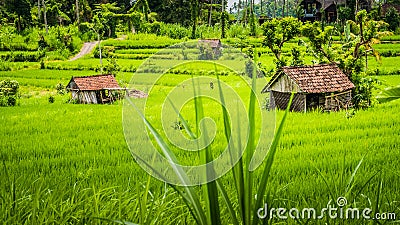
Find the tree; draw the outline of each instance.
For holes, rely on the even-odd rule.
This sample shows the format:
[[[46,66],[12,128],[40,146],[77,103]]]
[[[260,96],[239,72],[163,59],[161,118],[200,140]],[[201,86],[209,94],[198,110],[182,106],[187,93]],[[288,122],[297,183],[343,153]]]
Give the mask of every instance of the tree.
[[[254,0],[250,0],[250,35],[252,36],[256,36],[256,20],[254,12]]]
[[[373,48],[373,44],[379,43],[379,39],[383,36],[387,35],[391,32],[384,31],[384,28],[388,25],[382,21],[375,21],[368,18],[366,10],[362,10],[356,14],[355,21],[347,21],[344,32],[345,34],[345,39],[340,48],[334,48],[330,43],[330,38],[329,38],[333,28],[328,26],[323,32],[318,24],[307,24],[302,28],[303,34],[309,38],[310,44],[314,52],[318,53],[313,55],[319,60],[322,61],[326,59],[331,62],[336,62],[343,71],[355,85],[355,89],[353,91],[353,103],[356,108],[364,108],[369,107],[372,103],[372,92],[375,87],[376,80],[365,76],[363,72],[364,68],[365,68],[361,57],[367,56],[368,52],[372,53],[379,61],[379,53]]]
[[[43,9],[44,11],[43,10],[44,17],[43,17],[44,19],[46,34],[48,34],[48,29],[47,18],[45,0],[42,0]]]
[[[248,10],[248,0],[245,0],[244,7],[245,12],[244,13],[244,24],[247,24],[247,20]]]
[[[115,37],[115,29],[117,21],[116,20],[116,12],[120,10],[120,7],[117,7],[115,2],[111,4],[109,3],[105,4],[100,4],[96,5],[94,20],[96,20],[96,23],[100,24],[101,23],[102,28],[107,30],[107,36],[110,37]]]
[[[208,26],[211,26],[212,18],[212,13],[213,7],[212,9],[213,4],[213,0],[210,0],[209,8],[208,17],[209,15],[208,22]]]
[[[148,16],[150,12],[149,4],[147,0],[137,0],[133,7],[131,8],[134,10],[142,10],[142,12],[145,16],[146,23],[147,22],[149,22],[149,18]],[[115,4],[114,5],[115,7]]]
[[[193,0],[191,6],[192,6],[191,9],[192,15],[191,13],[192,19],[192,31],[191,38],[194,39],[196,38],[196,31],[198,15],[199,8],[199,4],[198,0]]]
[[[386,12],[385,16],[384,21],[389,24],[389,29],[394,32],[400,25],[400,16],[396,9],[393,7],[392,7]]]
[[[359,59],[363,55],[360,48],[363,47],[367,50],[371,50],[374,54],[378,53],[373,49],[372,44],[378,43],[380,38],[390,34],[390,32],[382,31],[381,32],[382,28],[387,26],[386,22],[380,21],[369,20],[367,16],[367,11],[363,10],[357,13],[356,18],[355,25],[358,25],[359,28],[358,37],[354,42],[355,42],[354,50],[352,55],[354,59]]]
[[[282,48],[284,44],[300,34],[300,30],[302,23],[295,18],[291,17],[287,17],[279,20],[275,18],[271,20],[264,23],[262,27],[264,32],[265,37],[263,41],[263,45],[268,47],[273,53],[278,62],[279,63],[283,62],[282,57],[281,59]]]
[[[8,10],[12,13],[15,13],[17,17],[17,25],[18,31],[21,31],[22,29],[22,20],[23,20],[27,23],[29,23],[31,20],[31,12],[30,14],[31,7],[30,2],[27,0],[8,0],[7,2],[7,6]]]
[[[76,23],[79,24],[80,23],[79,8],[79,0],[75,0],[75,4],[76,18]]]
[[[63,11],[63,5],[59,1],[51,0],[49,1],[48,1],[46,9],[46,19],[50,24],[54,25],[58,23],[61,27],[62,26],[64,21],[70,22],[71,21],[68,15],[64,12]]]
[[[225,24],[226,20],[227,14],[225,10],[226,6],[225,4],[225,0],[222,0],[221,13],[221,37],[222,39],[225,38],[226,34],[225,36],[226,30],[225,32],[226,26],[226,22]]]
[[[324,62],[325,58],[326,59],[330,62],[334,62],[334,58],[331,51],[332,35],[333,35],[334,27],[330,26],[325,27],[323,31],[319,22],[315,22],[313,23],[306,23],[301,29],[302,35],[308,38],[310,42],[309,50],[312,52],[315,57],[320,62]]]

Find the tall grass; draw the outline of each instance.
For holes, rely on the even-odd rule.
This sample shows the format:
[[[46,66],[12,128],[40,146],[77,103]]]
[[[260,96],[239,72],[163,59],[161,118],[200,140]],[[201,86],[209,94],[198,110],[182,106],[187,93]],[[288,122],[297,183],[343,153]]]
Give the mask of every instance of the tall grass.
[[[276,151],[283,128],[293,97],[293,94],[290,99],[289,106],[284,115],[273,140],[267,156],[264,168],[262,172],[261,182],[256,186],[253,179],[254,171],[251,167],[252,159],[255,153],[257,137],[256,132],[256,95],[254,91],[256,90],[256,83],[255,68],[254,68],[250,94],[248,111],[249,125],[249,136],[246,145],[244,158],[241,157],[236,165],[232,164],[233,168],[231,170],[235,181],[234,186],[237,196],[230,198],[228,193],[218,179],[214,180],[211,178],[215,172],[213,167],[205,169],[207,183],[199,186],[202,192],[201,197],[190,187],[191,183],[185,171],[177,165],[181,165],[174,152],[168,145],[167,142],[154,127],[138,109],[132,101],[128,99],[129,104],[136,109],[138,113],[161,149],[163,154],[167,159],[183,187],[179,187],[172,184],[171,185],[184,200],[185,203],[190,210],[197,224],[221,224],[222,219],[219,199],[219,195],[221,195],[233,224],[258,224],[260,221],[257,215],[257,209],[262,207],[269,176]],[[188,136],[193,140],[201,141],[203,143],[209,143],[208,132],[206,126],[200,126],[200,123],[204,116],[204,106],[200,91],[199,87],[192,78],[194,94],[194,108],[196,117],[195,132],[191,130],[187,122],[170,100],[170,102],[175,110],[183,125]],[[225,137],[230,149],[231,154],[240,151],[241,143],[236,144],[231,143],[231,124],[229,116],[225,106],[225,99],[220,80],[218,75],[217,75],[224,128]],[[208,145],[205,149],[200,152],[201,163],[206,164],[213,161],[211,147]],[[235,204],[232,199],[237,199],[240,210],[238,218],[235,208]],[[156,168],[146,164],[153,170],[157,173]],[[258,196],[256,201],[253,200],[254,193]],[[198,200],[203,198],[204,205]],[[238,156],[231,155],[232,160]],[[215,64],[215,72],[217,73],[217,67]],[[241,129],[234,131],[239,133]]]

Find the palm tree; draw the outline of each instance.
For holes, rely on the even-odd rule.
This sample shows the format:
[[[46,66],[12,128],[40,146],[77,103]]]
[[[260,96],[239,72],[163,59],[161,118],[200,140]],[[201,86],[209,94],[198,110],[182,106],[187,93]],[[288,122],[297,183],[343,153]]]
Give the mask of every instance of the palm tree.
[[[208,25],[211,26],[211,21],[212,23],[211,19],[212,21],[212,10],[213,0],[211,0],[210,3],[209,14],[209,18]]]
[[[225,0],[222,0],[221,15],[221,37],[222,39],[225,38]]]
[[[46,32],[47,35],[48,33],[48,29],[47,20],[46,9],[45,0],[42,0],[43,7],[44,13],[44,20]]]
[[[194,39],[195,39],[196,35],[194,34],[196,34],[196,30],[198,14],[199,4],[198,0],[193,0],[191,6],[192,4],[192,20],[193,24],[192,27],[192,31],[191,38]]]
[[[40,7],[40,0],[37,0],[38,10],[38,18],[37,19],[39,23],[41,15],[40,10],[41,12]]]
[[[134,5],[133,4],[132,10],[136,10],[140,8],[138,7],[141,7],[145,16],[146,23],[147,22],[149,22],[148,13],[149,15],[150,11],[149,5],[147,0],[137,0]]]
[[[245,0],[245,7],[244,5],[245,9],[244,22],[246,24],[247,24],[247,20],[248,8],[248,0]]]
[[[79,12],[79,0],[76,0],[75,3],[76,17],[76,21],[78,25],[80,23]]]
[[[238,4],[237,17],[237,23],[240,19],[240,9],[242,8],[242,4],[243,4],[241,0],[239,0]]]

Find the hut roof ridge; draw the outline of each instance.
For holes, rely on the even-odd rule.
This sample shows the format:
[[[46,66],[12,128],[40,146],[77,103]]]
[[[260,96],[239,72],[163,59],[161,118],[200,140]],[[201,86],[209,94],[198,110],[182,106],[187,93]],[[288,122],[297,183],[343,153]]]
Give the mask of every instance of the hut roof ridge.
[[[344,74],[334,62],[330,64],[307,65],[305,66],[286,66],[281,68],[271,80],[263,90],[262,92],[266,92],[279,77],[283,74],[285,74],[296,83],[303,92],[308,93],[321,93],[338,92],[347,90],[351,89],[355,87],[346,74]]]
[[[119,89],[121,88],[113,75],[109,74],[100,74],[100,75],[72,77],[70,82],[74,81],[77,86],[80,90],[92,90],[113,89]]]

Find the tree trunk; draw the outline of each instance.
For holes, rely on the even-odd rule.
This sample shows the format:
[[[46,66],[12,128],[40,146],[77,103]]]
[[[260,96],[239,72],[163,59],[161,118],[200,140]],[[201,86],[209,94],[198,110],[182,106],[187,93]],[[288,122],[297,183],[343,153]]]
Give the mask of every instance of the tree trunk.
[[[260,0],[260,15],[263,15],[263,0]]]
[[[198,14],[197,16],[198,12],[198,9],[199,5],[198,0],[194,0],[192,4],[192,18],[193,22],[192,27],[192,31],[191,38],[193,39],[197,38],[196,37],[197,22]]]
[[[248,10],[248,0],[245,1],[245,7],[244,5],[245,9],[244,20],[245,26],[247,24],[247,20]]]
[[[212,7],[213,1],[212,0],[210,1],[209,14],[209,18],[208,25],[211,26],[212,18]]]
[[[273,18],[276,18],[277,4],[277,0],[274,0],[274,7],[273,14]]]
[[[289,0],[287,0],[286,12],[286,16],[289,16],[290,3]]]
[[[78,25],[80,23],[79,10],[79,0],[77,0],[75,1],[76,7],[75,5],[76,9],[76,21]]]
[[[221,38],[224,39],[225,37],[225,0],[222,0],[221,19]]]
[[[18,15],[18,30],[20,33],[21,29],[21,17],[22,16]]]
[[[286,2],[287,1],[283,0],[282,9],[282,18],[285,17],[285,8]]]
[[[48,27],[47,22],[46,9],[45,0],[42,0],[43,7],[44,13],[43,11],[44,15],[44,20],[46,32],[47,35],[48,33]]]
[[[37,0],[38,10],[38,16],[37,20],[38,18],[38,24],[40,21],[41,16],[40,9],[40,0]]]

